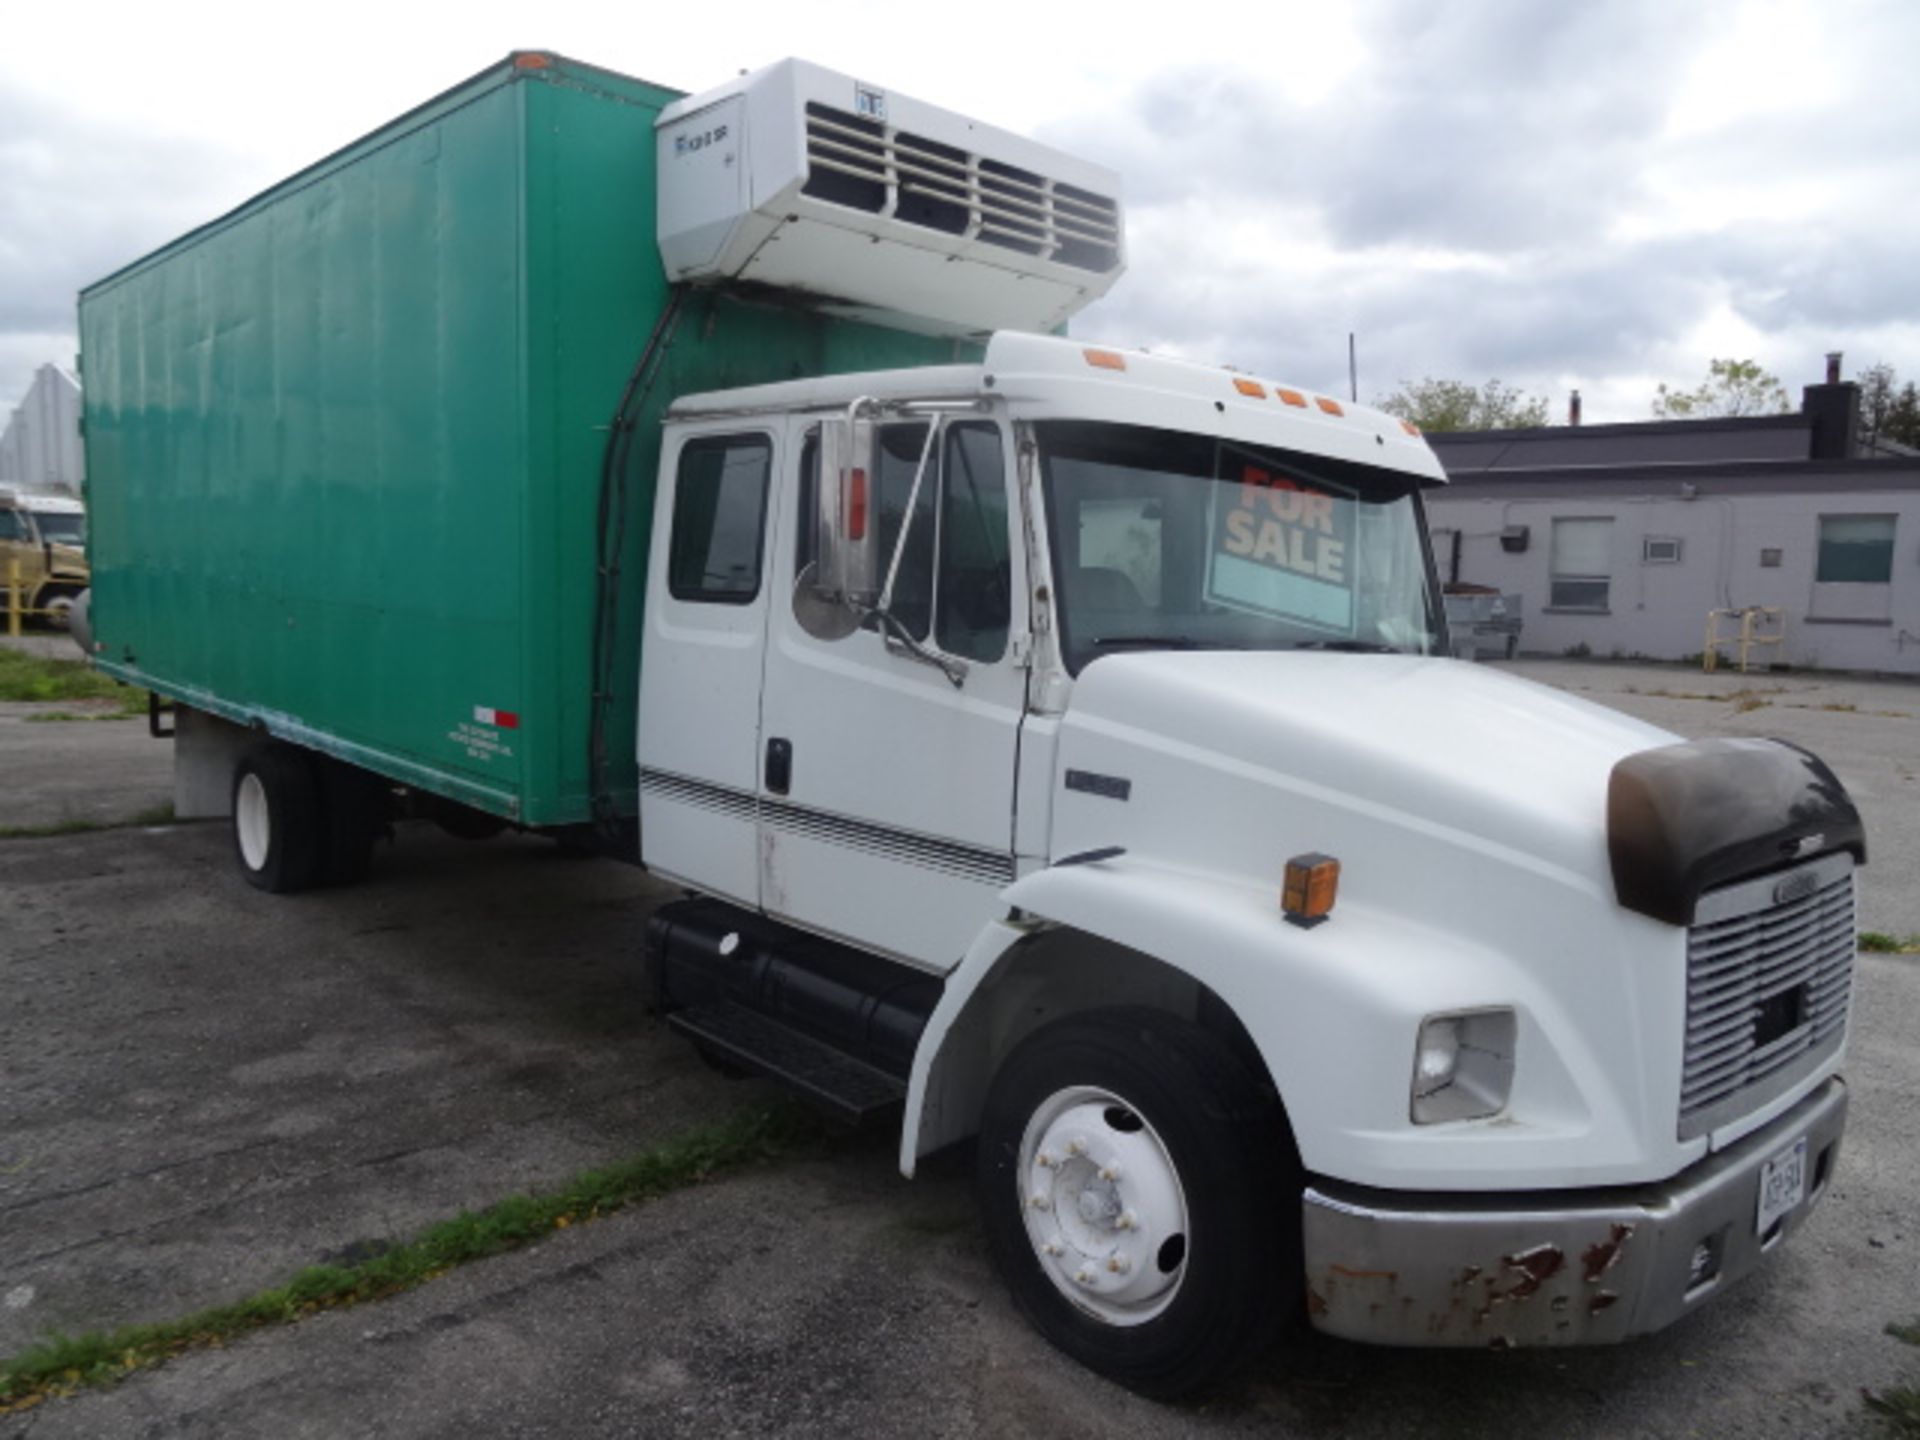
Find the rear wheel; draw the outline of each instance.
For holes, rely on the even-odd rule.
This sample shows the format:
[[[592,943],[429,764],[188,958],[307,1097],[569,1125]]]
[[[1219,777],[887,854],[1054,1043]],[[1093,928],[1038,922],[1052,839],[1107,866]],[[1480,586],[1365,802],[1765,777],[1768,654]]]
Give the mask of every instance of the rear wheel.
[[[320,807],[313,771],[305,755],[281,744],[264,744],[247,752],[236,767],[232,798],[232,823],[236,857],[244,877],[256,887],[273,893],[292,893],[309,888],[319,879],[322,835]]]
[[[436,800],[431,807],[431,817],[443,832],[455,838],[475,842],[494,838],[507,828],[507,822],[496,816],[449,800]]]
[[[1024,1314],[1051,1342],[1088,1367],[1138,1392],[1161,1398],[1187,1393],[1241,1364],[1303,1303],[1299,1251],[1300,1177],[1281,1112],[1224,1044],[1199,1026],[1160,1011],[1126,1009],[1094,1012],[1046,1025],[1016,1048],[993,1082],[982,1124],[979,1181],[983,1218],[995,1259]]]
[[[322,830],[319,875],[322,884],[349,885],[365,879],[370,870],[373,847],[387,828],[389,795],[384,781],[368,772],[340,762],[316,758]]]

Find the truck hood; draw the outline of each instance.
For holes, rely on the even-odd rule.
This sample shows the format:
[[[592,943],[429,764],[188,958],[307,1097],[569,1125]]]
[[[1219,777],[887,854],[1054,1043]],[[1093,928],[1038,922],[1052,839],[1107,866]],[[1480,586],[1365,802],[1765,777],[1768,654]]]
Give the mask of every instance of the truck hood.
[[[1136,844],[1180,861],[1234,869],[1231,846],[1256,843],[1251,873],[1270,882],[1276,861],[1270,846],[1368,846],[1383,826],[1484,851],[1536,870],[1549,867],[1588,890],[1606,883],[1607,779],[1622,757],[1681,738],[1657,727],[1510,674],[1451,659],[1333,652],[1156,652],[1103,657],[1081,672],[1063,721],[1054,856],[1082,843],[1118,844],[1117,828],[1133,832]],[[1086,787],[1068,769],[1128,781],[1127,818]],[[1261,820],[1228,818],[1252,806]]]

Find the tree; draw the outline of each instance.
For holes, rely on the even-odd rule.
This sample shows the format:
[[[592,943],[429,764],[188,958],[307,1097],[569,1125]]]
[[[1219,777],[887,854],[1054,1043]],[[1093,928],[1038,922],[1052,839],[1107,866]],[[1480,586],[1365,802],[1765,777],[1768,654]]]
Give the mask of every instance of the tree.
[[[1886,422],[1878,437],[1920,449],[1920,387],[1910,380],[1902,388],[1890,411]]]
[[[1403,388],[1378,401],[1378,409],[1413,423],[1426,432],[1444,432],[1537,427],[1547,424],[1547,401],[1491,378],[1483,387],[1455,380],[1425,378],[1417,382],[1402,382]]]
[[[1658,386],[1652,409],[1654,416],[1664,419],[1731,417],[1787,413],[1792,408],[1786,391],[1777,379],[1754,360],[1712,359],[1707,380],[1694,390],[1673,390],[1663,383]]]
[[[1858,380],[1861,399],[1860,422],[1862,440],[1870,445],[1878,441],[1890,441],[1920,448],[1920,389],[1912,380],[1902,386],[1892,365],[1880,363],[1861,371]]]

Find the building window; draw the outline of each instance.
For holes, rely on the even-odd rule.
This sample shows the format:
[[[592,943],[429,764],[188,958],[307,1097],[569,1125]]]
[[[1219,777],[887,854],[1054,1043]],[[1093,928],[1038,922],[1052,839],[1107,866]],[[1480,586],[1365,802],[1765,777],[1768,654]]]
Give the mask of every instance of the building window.
[[[1890,582],[1894,547],[1895,515],[1824,515],[1820,517],[1816,583],[1886,584]]]
[[[1552,520],[1550,606],[1555,609],[1606,612],[1609,604],[1612,534],[1613,521],[1609,518],[1576,518]]]
[[[678,600],[743,605],[756,599],[759,591],[766,500],[771,461],[771,444],[759,434],[700,438],[688,441],[680,453],[668,561],[669,592]]]
[[[1681,539],[1674,537],[1656,537],[1648,536],[1643,541],[1643,562],[1650,564],[1668,564],[1677,563],[1682,559],[1683,543]]]

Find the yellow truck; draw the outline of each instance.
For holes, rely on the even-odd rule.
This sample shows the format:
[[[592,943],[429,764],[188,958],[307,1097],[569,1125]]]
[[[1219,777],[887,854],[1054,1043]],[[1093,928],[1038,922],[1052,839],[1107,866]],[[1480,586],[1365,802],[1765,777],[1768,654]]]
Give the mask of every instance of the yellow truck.
[[[59,628],[66,628],[75,601],[90,585],[90,573],[86,550],[86,514],[82,502],[65,496],[0,490],[0,604],[4,604],[11,628],[18,615],[36,616]]]

